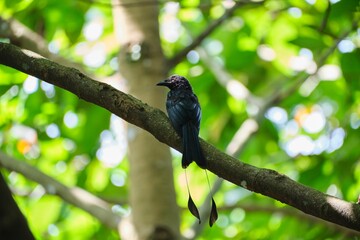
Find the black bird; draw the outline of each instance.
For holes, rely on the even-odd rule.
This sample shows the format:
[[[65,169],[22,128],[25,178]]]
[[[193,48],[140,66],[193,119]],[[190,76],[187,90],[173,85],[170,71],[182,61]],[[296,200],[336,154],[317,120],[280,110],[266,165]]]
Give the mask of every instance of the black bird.
[[[176,132],[182,137],[183,143],[183,148],[182,167],[185,168],[191,163],[195,161],[199,167],[206,168],[206,160],[201,149],[198,136],[199,135],[201,115],[201,109],[197,97],[193,92],[191,86],[186,78],[178,75],[174,75],[156,85],[161,86],[167,86],[170,90],[167,96],[166,106],[169,118]]]
[[[161,86],[167,86],[170,90],[167,95],[166,106],[167,112],[172,125],[176,131],[182,138],[183,146],[182,166],[185,170],[194,160],[198,166],[206,170],[207,164],[205,156],[203,154],[199,141],[199,135],[201,115],[201,108],[197,97],[193,92],[192,88],[188,81],[185,77],[177,75],[173,75],[156,85]],[[188,187],[189,194],[188,207],[191,213],[200,220],[200,216],[197,208],[191,197],[190,192]],[[209,223],[211,227],[216,220],[218,216],[214,199],[212,197],[212,205]],[[208,183],[210,189],[210,184],[207,176]]]

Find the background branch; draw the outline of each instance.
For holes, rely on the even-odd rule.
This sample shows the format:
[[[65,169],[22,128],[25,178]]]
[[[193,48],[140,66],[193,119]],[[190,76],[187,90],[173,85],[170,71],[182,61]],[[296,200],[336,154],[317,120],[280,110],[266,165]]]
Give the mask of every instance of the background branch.
[[[1,25],[0,34],[0,38],[8,38],[11,43],[22,48],[30,50],[39,54],[49,59],[62,65],[75,68],[88,75],[89,76],[94,77],[94,75],[85,69],[82,64],[71,61],[68,59],[53,53],[49,51],[49,45],[47,41],[43,37],[15,19],[6,19],[0,16],[0,27]]]
[[[120,217],[111,211],[111,207],[108,203],[86,191],[80,188],[76,187],[68,187],[49,176],[40,171],[36,168],[30,165],[23,161],[20,161],[8,156],[1,151],[0,152],[0,165],[10,171],[14,171],[19,173],[25,176],[26,178],[36,182],[42,185],[48,194],[57,195],[67,202],[87,212],[92,215],[105,225],[113,229],[117,230],[118,226],[120,222]]]
[[[177,65],[180,62],[184,59],[189,52],[201,44],[203,40],[216,30],[224,21],[231,17],[235,10],[247,4],[261,4],[264,2],[240,1],[236,1],[234,5],[230,8],[226,10],[224,14],[219,18],[210,23],[206,29],[202,32],[193,40],[191,44],[187,46],[170,59],[168,60],[167,64],[167,68],[170,69]]]
[[[20,49],[10,44],[0,43],[0,63],[32,75],[50,83],[65,89],[75,94],[80,98],[105,108],[127,121],[149,132],[161,142],[165,143],[174,148],[179,150],[181,145],[180,139],[175,133],[166,115],[158,109],[152,107],[131,96],[117,90],[106,84],[94,81],[77,70],[59,65],[32,53]],[[201,144],[208,161],[208,169],[219,176],[237,185],[252,191],[271,197],[296,208],[304,212],[331,222],[356,230],[360,230],[360,206],[323,193],[294,181],[286,176],[269,169],[258,168],[241,162],[216,149],[216,148],[201,139]]]

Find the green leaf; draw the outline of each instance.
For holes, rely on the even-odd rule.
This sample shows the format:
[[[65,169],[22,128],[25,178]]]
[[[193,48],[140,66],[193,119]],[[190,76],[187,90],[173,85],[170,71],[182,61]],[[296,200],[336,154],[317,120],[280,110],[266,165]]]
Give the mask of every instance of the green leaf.
[[[341,55],[340,58],[341,69],[344,77],[350,89],[354,90],[355,89],[360,89],[360,50],[356,48],[356,50],[350,53],[346,53]]]

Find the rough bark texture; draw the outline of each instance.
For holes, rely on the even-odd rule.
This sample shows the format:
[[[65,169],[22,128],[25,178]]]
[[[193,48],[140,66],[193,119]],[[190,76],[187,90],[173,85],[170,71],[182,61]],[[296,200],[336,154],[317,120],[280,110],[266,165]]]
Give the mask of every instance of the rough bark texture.
[[[13,198],[11,192],[6,183],[1,173],[0,174],[0,233],[0,239],[16,239],[31,240],[35,239],[30,230],[27,223],[26,219],[25,219]]]
[[[47,82],[66,89],[83,99],[105,108],[127,121],[147,131],[160,141],[178,150],[181,148],[181,141],[171,126],[169,120],[163,112],[146,104],[131,96],[117,90],[106,84],[95,81],[85,76],[75,69],[65,67],[42,58],[37,57],[10,44],[0,43],[0,63],[37,77]],[[201,140],[201,144],[208,161],[208,169],[215,174],[237,185],[273,198],[292,206],[304,212],[331,222],[356,230],[360,231],[360,205],[348,202],[326,194],[296,182],[286,176],[269,169],[258,168],[242,162],[225,154],[206,142]]]
[[[174,239],[179,237],[179,213],[175,194],[171,156],[169,148],[163,145],[159,145],[157,140],[147,132],[133,125],[128,125],[128,156],[130,163],[130,202],[132,209],[132,221],[139,239],[149,239],[150,235],[154,239]],[[119,34],[121,42],[121,50],[119,56],[120,75],[126,79],[128,92],[132,95],[158,108],[165,108],[165,98],[163,89],[158,88],[154,85],[164,78],[164,59],[160,43],[158,20],[158,6],[156,2],[132,7],[124,7],[128,1],[120,0],[113,1],[115,7],[113,11],[116,30]]]

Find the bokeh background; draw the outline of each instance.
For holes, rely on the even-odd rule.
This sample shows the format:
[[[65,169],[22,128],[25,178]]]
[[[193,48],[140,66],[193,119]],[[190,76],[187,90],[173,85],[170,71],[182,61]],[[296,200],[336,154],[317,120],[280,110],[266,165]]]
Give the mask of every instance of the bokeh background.
[[[203,34],[204,38],[171,68],[170,72],[186,76],[190,81],[202,107],[201,137],[221,150],[236,155],[241,161],[260,167],[273,169],[307,186],[355,203],[360,193],[360,131],[360,57],[359,0],[286,0],[246,1],[231,14],[225,15],[237,2],[227,0],[167,1],[134,1],[122,4],[124,8],[140,8],[145,4],[155,4],[159,9],[159,31],[163,53],[169,60]],[[0,150],[8,156],[31,165],[69,187],[76,186],[86,190],[111,204],[113,212],[123,217],[132,215],[128,200],[129,194],[128,134],[123,120],[95,105],[83,101],[73,94],[33,77],[0,65]],[[126,82],[121,76],[121,66],[118,61],[120,31],[115,29],[112,2],[105,0],[24,0],[20,1],[0,0],[0,41],[13,43],[36,52],[62,64],[71,66],[96,79],[126,92]],[[203,239],[337,239],[356,238],[357,233],[312,217],[265,196],[253,193],[227,182],[220,182],[214,174],[209,174],[212,185],[219,186],[215,195],[219,210],[219,219],[213,228],[192,226],[195,221],[186,208],[187,198],[184,174],[180,164],[181,154],[173,150],[174,183],[181,215],[180,230],[185,237]],[[4,175],[35,236],[39,239],[119,239],[119,232],[107,227],[92,215],[64,201],[61,197],[49,195],[42,183],[31,181],[20,173],[1,168]],[[194,197],[197,202],[202,202],[208,193],[205,175],[195,165],[187,171]],[[128,56],[134,62],[141,60],[142,46],[134,45]],[[211,24],[218,22],[220,18],[225,18],[209,34],[204,33]],[[16,32],[7,29],[9,21],[16,22]],[[40,37],[41,41],[30,42],[33,36]]]

